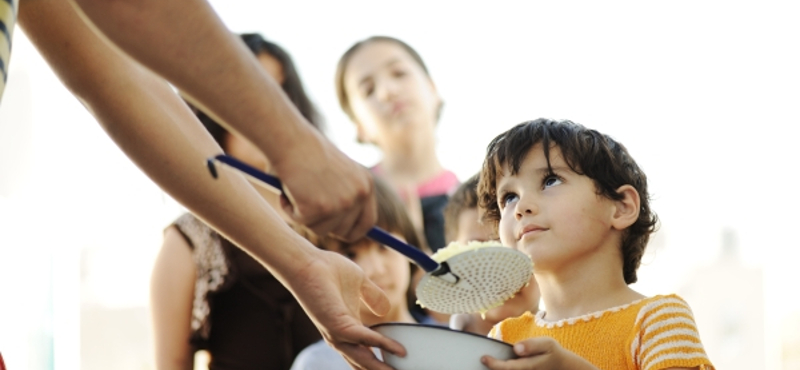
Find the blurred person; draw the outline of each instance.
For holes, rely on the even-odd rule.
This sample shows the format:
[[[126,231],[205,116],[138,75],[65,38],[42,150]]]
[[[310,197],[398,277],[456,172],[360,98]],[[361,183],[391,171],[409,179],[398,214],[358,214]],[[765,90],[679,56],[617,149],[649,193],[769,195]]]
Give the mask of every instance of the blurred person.
[[[534,272],[546,309],[504,320],[493,328],[489,336],[514,345],[514,351],[519,358],[505,361],[486,356],[480,360],[491,370],[529,369],[571,369],[712,370],[713,366],[705,353],[691,309],[684,299],[674,294],[646,297],[628,286],[637,281],[637,271],[651,233],[655,231],[658,220],[650,208],[647,177],[624,146],[607,135],[566,120],[537,119],[519,124],[494,138],[488,146],[478,185],[478,199],[484,218],[497,232],[502,243],[528,254],[534,263]]]
[[[435,129],[441,113],[443,102],[423,60],[415,50],[401,40],[384,36],[374,36],[352,45],[342,56],[338,62],[335,79],[338,100],[341,108],[356,125],[358,142],[375,145],[383,155],[380,163],[371,168],[372,172],[384,179],[396,189],[404,201],[411,217],[417,227],[424,233],[427,245],[434,252],[445,245],[443,210],[448,198],[459,182],[455,174],[443,167],[436,153]]]
[[[445,220],[445,233],[449,241],[464,244],[471,241],[479,241],[483,242],[497,239],[490,226],[481,222],[478,206],[477,186],[479,179],[479,174],[475,174],[459,186],[453,194],[444,210]],[[535,279],[532,275],[529,283],[502,305],[489,310],[483,315],[476,313],[466,313],[450,315],[449,324],[450,329],[465,331],[485,336],[490,332],[491,328],[504,319],[519,316],[529,311],[535,314],[538,310],[540,293]]]
[[[415,318],[409,308],[416,303],[416,297],[411,284],[412,276],[415,270],[421,270],[404,256],[388,247],[366,238],[351,243],[342,241],[336,238],[327,237],[321,239],[321,246],[326,249],[346,256],[360,266],[371,280],[377,284],[388,296],[391,303],[389,313],[383,316],[376,315],[369,309],[362,305],[360,309],[360,316],[363,323],[368,326],[389,322],[436,324],[433,320],[427,317]],[[391,188],[379,179],[376,179],[375,185],[378,207],[378,226],[400,239],[413,246],[418,246],[420,242],[419,234],[409,217],[402,202]],[[303,350],[292,365],[292,370],[343,370],[349,368],[343,358],[332,348],[321,341]]]
[[[295,232],[241,175],[230,174],[214,180],[202,164],[222,151],[168,83],[178,88],[195,106],[246,139],[268,157],[273,171],[283,179],[290,201],[281,204],[293,220],[324,235],[330,232],[348,241],[362,237],[376,220],[376,208],[370,172],[344,155],[316,130],[311,127],[237,36],[229,32],[208,3],[202,0],[123,0],[111,2],[100,0],[21,0],[18,23],[66,87],[84,104],[119,148],[157,184],[200,219],[253,256],[293,293],[328,343],[341,352],[351,366],[372,369],[390,369],[376,358],[370,347],[379,347],[402,356],[406,353],[400,344],[362,326],[357,312],[362,301],[381,315],[390,308],[385,294],[363,274],[356,264],[335,253],[320,250]]]
[[[165,237],[153,271],[151,283],[151,310],[154,326],[157,370],[189,369],[193,367],[194,352],[205,349],[210,355],[209,369],[289,369],[296,355],[305,347],[321,339],[320,333],[288,290],[259,262],[191,214],[187,212],[165,230]],[[276,44],[263,39],[260,34],[241,34],[241,38],[263,66],[284,90],[308,122],[320,129],[320,118],[305,92],[290,55]],[[242,138],[230,132],[202,112],[196,111],[198,117],[208,131],[225,152],[247,164],[266,172],[271,172],[270,160],[254,146]],[[281,210],[279,195],[265,189],[260,193],[291,227],[313,242],[316,238],[313,232],[296,223]]]

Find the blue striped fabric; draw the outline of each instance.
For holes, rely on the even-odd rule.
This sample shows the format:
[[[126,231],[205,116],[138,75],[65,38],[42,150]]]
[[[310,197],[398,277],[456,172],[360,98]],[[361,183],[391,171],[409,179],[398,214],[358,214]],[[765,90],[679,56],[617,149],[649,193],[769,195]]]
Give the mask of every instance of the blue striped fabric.
[[[8,69],[11,50],[13,30],[16,19],[16,14],[18,7],[18,0],[0,0],[0,34],[3,34],[0,37],[0,100],[1,102],[3,93],[8,76]]]

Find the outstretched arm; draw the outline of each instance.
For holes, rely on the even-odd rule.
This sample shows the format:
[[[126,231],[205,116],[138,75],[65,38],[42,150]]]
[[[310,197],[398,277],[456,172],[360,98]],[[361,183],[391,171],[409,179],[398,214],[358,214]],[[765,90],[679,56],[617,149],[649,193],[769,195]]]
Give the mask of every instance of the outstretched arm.
[[[175,85],[194,103],[221,122],[248,139],[265,153],[289,191],[294,208],[287,212],[299,222],[308,226],[320,235],[326,235],[329,231],[348,240],[358,240],[376,221],[376,206],[372,190],[372,180],[367,170],[347,157],[308,124],[276,83],[264,71],[239,39],[228,30],[205,0],[76,0],[85,14],[101,32],[125,52]]]
[[[388,312],[388,300],[378,287],[369,281],[357,266],[342,256],[320,250],[293,231],[242,176],[228,172],[215,181],[204,166],[205,159],[222,151],[166,82],[129,58],[111,47],[87,26],[69,2],[61,0],[21,0],[18,23],[64,83],[93,114],[112,139],[153,181],[196,215],[260,261],[295,295],[328,341],[342,352],[350,361],[371,369],[389,369],[377,360],[367,346],[377,346],[393,352],[405,353],[398,344],[361,325],[358,314],[360,299],[381,314]]]

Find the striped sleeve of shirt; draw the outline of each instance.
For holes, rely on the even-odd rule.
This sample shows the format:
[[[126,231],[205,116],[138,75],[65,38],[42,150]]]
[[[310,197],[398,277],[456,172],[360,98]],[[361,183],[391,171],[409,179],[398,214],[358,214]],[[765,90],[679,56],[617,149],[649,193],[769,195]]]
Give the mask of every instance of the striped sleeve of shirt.
[[[713,369],[702,345],[691,309],[685,301],[676,295],[668,295],[644,305],[639,312],[635,325],[639,334],[634,339],[631,345],[631,354],[639,369],[648,370],[656,370],[674,367],[688,367],[712,370]]]
[[[0,0],[0,101],[1,101],[8,75],[8,71],[11,49],[11,42],[16,18],[16,14],[18,6],[18,0]]]

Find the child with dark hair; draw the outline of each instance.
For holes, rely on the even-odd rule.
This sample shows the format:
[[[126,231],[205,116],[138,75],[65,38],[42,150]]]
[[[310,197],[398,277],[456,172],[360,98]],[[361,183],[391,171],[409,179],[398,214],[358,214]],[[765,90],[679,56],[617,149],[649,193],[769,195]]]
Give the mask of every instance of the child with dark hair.
[[[326,237],[320,240],[321,248],[343,254],[352,260],[363,269],[369,279],[376,283],[387,295],[391,304],[390,312],[383,316],[377,316],[368,308],[362,304],[360,308],[360,316],[363,323],[368,326],[388,322],[397,322],[435,324],[430,318],[424,317],[414,318],[410,308],[417,302],[411,282],[413,274],[418,268],[403,255],[370,239],[364,238],[352,243],[343,242],[340,238]],[[400,239],[413,246],[419,246],[421,240],[401,201],[391,188],[381,180],[375,179],[375,191],[378,208],[378,226]],[[318,369],[333,370],[347,370],[351,369],[339,353],[322,340],[300,352],[291,370],[314,370]]]
[[[487,241],[497,239],[491,227],[481,221],[478,205],[477,187],[480,175],[475,174],[456,189],[445,208],[445,231],[448,241],[463,244],[472,241]],[[531,276],[530,282],[511,298],[498,307],[491,309],[482,315],[478,313],[467,313],[450,315],[449,325],[451,329],[470,332],[481,335],[487,335],[493,326],[506,318],[519,316],[528,311],[537,312],[540,296],[539,290],[535,278]]]
[[[490,336],[513,344],[519,359],[503,361],[486,356],[481,360],[491,369],[634,369],[649,370],[672,369],[714,369],[702,346],[690,306],[675,294],[646,297],[627,286],[637,280],[636,273],[650,235],[655,229],[657,218],[650,208],[646,177],[624,146],[608,136],[569,121],[539,119],[520,124],[498,136],[489,144],[478,188],[479,204],[485,210],[484,219],[495,227],[502,243],[529,254],[534,264],[534,274],[539,285],[546,310],[505,320],[494,327]]]

